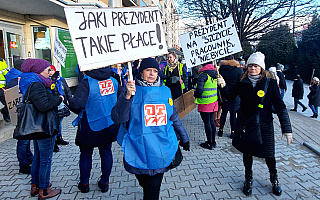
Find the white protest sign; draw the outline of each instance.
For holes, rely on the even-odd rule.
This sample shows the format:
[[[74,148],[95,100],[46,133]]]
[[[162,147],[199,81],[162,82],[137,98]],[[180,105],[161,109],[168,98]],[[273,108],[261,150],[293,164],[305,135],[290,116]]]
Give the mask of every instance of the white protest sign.
[[[232,17],[230,17],[215,23],[187,33],[179,36],[181,45],[186,61],[187,67],[191,67],[195,66],[211,61],[242,51],[242,49],[237,33]]]
[[[12,125],[17,125],[17,115],[16,106],[20,104],[21,104],[22,100],[22,94],[19,93],[19,87],[18,85],[16,86],[11,88],[4,91],[6,103],[8,108],[11,121]]]
[[[59,38],[57,34],[54,44],[54,56],[60,64],[64,67],[65,67],[65,61],[67,53],[67,49],[66,48],[62,43]]]
[[[168,53],[160,13],[158,7],[129,7],[127,8],[107,8],[93,9],[71,8],[65,8],[65,13],[70,33],[81,71],[89,70],[104,67],[110,65],[129,61]]]

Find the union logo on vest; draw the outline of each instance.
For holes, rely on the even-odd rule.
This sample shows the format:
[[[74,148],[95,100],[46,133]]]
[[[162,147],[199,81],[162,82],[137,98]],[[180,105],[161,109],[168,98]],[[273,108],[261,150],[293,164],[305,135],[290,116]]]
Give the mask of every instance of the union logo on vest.
[[[146,127],[151,126],[157,126],[166,125],[167,123],[167,113],[165,104],[145,104],[144,106],[145,124]]]
[[[113,83],[111,79],[107,79],[109,80],[99,81],[99,85],[101,96],[109,95],[114,93],[114,88]]]

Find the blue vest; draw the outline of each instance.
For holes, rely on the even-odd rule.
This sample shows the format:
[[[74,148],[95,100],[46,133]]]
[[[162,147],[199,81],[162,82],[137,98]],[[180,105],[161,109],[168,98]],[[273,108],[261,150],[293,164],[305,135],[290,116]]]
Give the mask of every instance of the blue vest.
[[[13,68],[5,75],[6,81],[7,86],[10,82],[12,80],[15,78],[18,78],[22,72],[15,68]]]
[[[85,76],[84,79],[88,79],[89,87],[89,92],[88,99],[85,106],[85,109],[89,126],[94,131],[100,131],[110,126],[114,123],[111,118],[111,111],[117,101],[118,82],[114,78],[110,77],[109,79],[101,81],[92,78],[88,76]]]
[[[43,83],[41,79],[34,73],[32,72],[28,72],[30,73],[21,73],[20,77],[19,88],[20,91],[23,95],[23,100],[25,95],[25,94],[27,90],[32,83],[37,82]]]
[[[122,151],[124,151],[124,158],[127,163],[132,166],[139,169],[159,169],[168,167],[173,159],[178,148],[178,143],[176,135],[173,128],[173,122],[169,120],[169,119],[173,113],[173,103],[170,90],[167,86],[154,87],[136,86],[136,92],[131,107],[129,125],[127,130],[124,123],[121,126],[118,135],[118,142],[122,147]]]

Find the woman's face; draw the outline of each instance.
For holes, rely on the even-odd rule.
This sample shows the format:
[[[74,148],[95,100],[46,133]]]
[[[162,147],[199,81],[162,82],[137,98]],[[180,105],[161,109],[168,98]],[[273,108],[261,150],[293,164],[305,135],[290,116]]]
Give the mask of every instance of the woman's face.
[[[168,58],[169,63],[174,63],[174,60],[177,58],[173,56],[175,55],[170,54],[169,53]]]
[[[49,72],[49,76],[51,77],[55,72],[52,68]]]
[[[149,83],[154,83],[156,80],[158,76],[158,70],[154,68],[147,68],[143,70],[141,74],[142,78]]]
[[[248,67],[248,72],[251,76],[255,76],[260,74],[261,72],[261,66],[260,66],[256,64],[249,64]]]
[[[49,78],[49,74],[51,70],[52,72],[51,66],[48,66],[45,70],[40,73],[40,75],[45,76],[43,77]]]

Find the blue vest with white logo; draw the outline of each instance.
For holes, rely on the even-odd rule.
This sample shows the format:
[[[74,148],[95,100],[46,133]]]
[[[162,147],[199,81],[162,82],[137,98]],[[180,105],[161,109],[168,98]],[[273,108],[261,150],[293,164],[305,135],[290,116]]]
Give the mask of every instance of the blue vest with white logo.
[[[125,128],[125,124],[122,124],[118,134],[118,142],[122,147],[122,151],[124,151],[124,158],[127,163],[132,166],[139,169],[161,169],[169,166],[178,148],[178,143],[176,135],[173,128],[173,122],[169,120],[170,117],[173,113],[173,103],[170,90],[167,86],[153,87],[136,86],[136,92],[131,107],[129,124],[128,129]]]
[[[88,76],[83,77],[88,79],[89,87],[89,92],[88,99],[85,106],[85,109],[89,126],[94,131],[100,131],[110,126],[114,123],[111,118],[111,111],[117,101],[118,82],[114,78],[110,77],[109,79],[101,81],[92,78]]]

